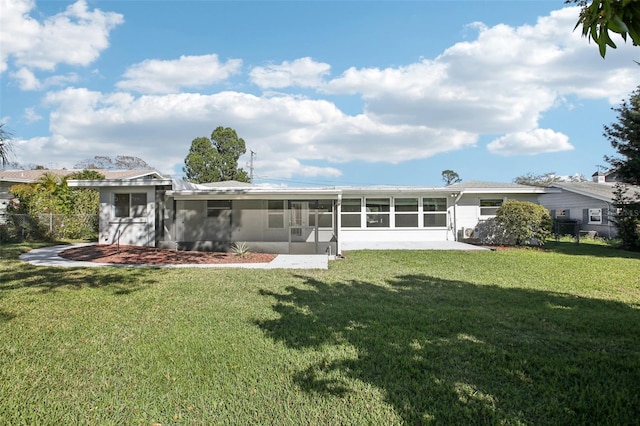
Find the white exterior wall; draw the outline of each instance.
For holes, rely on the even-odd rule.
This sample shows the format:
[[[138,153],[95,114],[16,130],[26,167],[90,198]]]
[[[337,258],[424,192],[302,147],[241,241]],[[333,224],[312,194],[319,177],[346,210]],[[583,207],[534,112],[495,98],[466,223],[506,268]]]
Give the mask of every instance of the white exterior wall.
[[[455,218],[457,236],[464,236],[464,229],[475,229],[479,222],[493,218],[496,215],[481,215],[480,201],[491,199],[502,199],[504,202],[508,200],[528,201],[529,202],[538,203],[538,195],[514,194],[506,195],[502,193],[487,194],[463,194],[460,198],[456,207]]]
[[[541,204],[551,211],[555,211],[556,215],[561,210],[568,210],[568,218],[581,221],[580,229],[587,231],[597,231],[600,236],[609,238],[617,235],[614,224],[609,220],[609,216],[613,213],[613,209],[608,202],[568,191],[562,189],[562,193],[545,194],[540,197]],[[590,209],[602,209],[602,224],[591,224],[585,220],[585,210]]]
[[[155,186],[133,186],[131,187],[123,187],[101,188],[100,193],[99,244],[116,244],[144,246],[155,246]],[[115,194],[131,194],[133,193],[145,193],[147,198],[145,213],[142,217],[131,217],[123,218],[115,216]]]

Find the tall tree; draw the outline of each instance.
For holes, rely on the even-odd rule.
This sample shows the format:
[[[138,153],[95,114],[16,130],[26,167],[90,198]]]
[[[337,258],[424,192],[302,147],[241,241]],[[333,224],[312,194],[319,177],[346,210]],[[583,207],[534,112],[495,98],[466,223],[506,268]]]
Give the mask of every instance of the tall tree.
[[[5,123],[0,123],[0,165],[3,169],[10,162],[10,158],[12,154],[12,135],[5,127]]]
[[[593,40],[598,46],[600,54],[604,59],[607,47],[616,48],[616,44],[611,38],[610,33],[615,33],[620,35],[626,43],[628,35],[635,46],[640,45],[640,2],[637,0],[593,0],[590,2],[587,0],[566,0],[565,3],[576,3],[582,7],[577,24],[575,28],[582,26],[582,35]]]
[[[618,180],[627,183],[635,185],[640,185],[640,86],[634,91],[627,102],[626,100],[618,107],[612,109],[618,113],[617,122],[607,126],[605,124],[603,134],[613,147],[618,152],[619,156],[615,157],[605,156],[605,160],[613,166],[617,173]]]
[[[191,182],[198,183],[215,182],[233,180],[244,182],[250,182],[247,172],[238,166],[238,158],[246,152],[245,141],[237,136],[236,130],[219,126],[212,133],[210,139],[203,137],[198,137],[193,140],[183,168],[186,178]]]
[[[447,169],[441,172],[442,179],[446,186],[457,183],[461,182],[461,178],[459,176],[455,171]]]
[[[151,167],[147,162],[135,156],[117,155],[115,159],[108,156],[94,156],[93,158],[84,160],[76,164],[74,167],[81,169],[97,169],[120,170],[150,169]]]

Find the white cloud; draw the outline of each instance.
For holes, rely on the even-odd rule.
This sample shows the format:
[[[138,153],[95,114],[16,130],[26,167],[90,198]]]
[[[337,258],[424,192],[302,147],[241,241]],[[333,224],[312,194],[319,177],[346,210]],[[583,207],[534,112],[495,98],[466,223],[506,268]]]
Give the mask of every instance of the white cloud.
[[[388,68],[349,68],[336,78],[328,80],[330,65],[303,58],[251,70],[250,78],[259,87],[276,89],[286,87],[317,88],[319,98],[324,94],[360,96],[366,108],[349,115],[327,100],[306,98],[299,94],[258,96],[230,90],[209,95],[174,92],[206,86],[226,79],[241,69],[240,59],[221,63],[216,55],[184,56],[176,60],[148,60],[129,67],[117,88],[144,93],[106,93],[80,88],[69,88],[48,93],[44,106],[50,108],[50,137],[26,141],[24,146],[34,144],[33,156],[70,166],[93,155],[135,155],[166,172],[181,167],[193,137],[208,136],[217,125],[232,127],[258,155],[257,174],[272,177],[339,177],[341,164],[352,161],[399,163],[477,146],[483,135],[500,135],[486,147],[496,155],[537,154],[573,150],[566,135],[556,130],[539,128],[542,115],[577,99],[607,99],[616,104],[637,85],[636,51],[624,44],[602,62],[595,47],[572,31],[578,9],[567,8],[540,19],[535,25],[518,27],[474,25],[478,35],[471,41],[455,44],[435,58]]]
[[[25,109],[23,116],[28,123],[33,123],[41,120],[42,116],[37,113],[35,109],[36,108],[31,107]]]
[[[225,80],[240,71],[242,64],[241,59],[231,59],[224,63],[220,62],[218,56],[214,54],[197,56],[182,56],[176,60],[147,60],[129,67],[124,74],[125,79],[117,83],[117,87],[124,90],[131,90],[142,93],[151,94],[178,93],[182,88],[201,88]]]
[[[506,156],[521,155],[534,155],[544,153],[549,153],[573,150],[575,148],[570,144],[567,136],[549,129],[536,129],[529,132],[518,132],[505,135],[493,141],[487,145],[487,149],[493,153]]]
[[[26,91],[37,90],[41,88],[41,83],[32,71],[23,67],[18,70],[9,74],[14,79],[18,82],[20,89]]]
[[[263,67],[256,67],[251,70],[250,75],[251,81],[263,89],[276,89],[294,86],[303,87],[317,87],[323,84],[323,78],[329,74],[331,68],[329,64],[315,61],[309,57],[304,57],[290,62],[286,60],[279,65],[270,65]]]
[[[71,5],[63,12],[47,18],[42,23],[30,16],[35,7],[35,2],[31,0],[0,0],[0,38],[2,45],[0,52],[0,73],[8,70],[11,57],[20,69],[53,71],[58,64],[85,66],[96,60],[102,51],[109,46],[109,32],[124,21],[122,15],[97,9],[89,10],[85,0],[79,0]]]

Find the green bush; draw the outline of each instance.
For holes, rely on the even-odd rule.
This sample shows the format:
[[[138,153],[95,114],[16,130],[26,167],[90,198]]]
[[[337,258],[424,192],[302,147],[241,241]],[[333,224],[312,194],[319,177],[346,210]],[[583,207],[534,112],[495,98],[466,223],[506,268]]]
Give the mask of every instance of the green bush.
[[[508,200],[497,210],[496,217],[496,222],[503,228],[506,235],[508,235],[515,245],[535,244],[542,245],[551,234],[552,226],[553,222],[548,210],[542,206],[531,202],[512,200]]]

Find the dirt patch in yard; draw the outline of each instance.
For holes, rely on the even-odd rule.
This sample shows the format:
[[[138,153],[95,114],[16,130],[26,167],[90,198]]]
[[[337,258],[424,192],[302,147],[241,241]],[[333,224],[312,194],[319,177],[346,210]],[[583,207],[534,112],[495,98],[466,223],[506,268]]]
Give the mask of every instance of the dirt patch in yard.
[[[181,251],[167,249],[158,249],[150,247],[105,245],[89,245],[91,246],[76,247],[63,251],[59,256],[74,261],[86,261],[100,263],[123,264],[154,265],[185,264],[219,264],[242,263],[267,263],[273,260],[276,256],[275,254],[257,253],[250,253],[243,257],[237,256],[232,253],[216,252]]]

